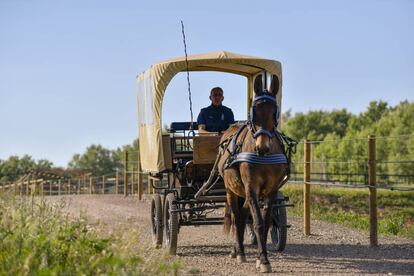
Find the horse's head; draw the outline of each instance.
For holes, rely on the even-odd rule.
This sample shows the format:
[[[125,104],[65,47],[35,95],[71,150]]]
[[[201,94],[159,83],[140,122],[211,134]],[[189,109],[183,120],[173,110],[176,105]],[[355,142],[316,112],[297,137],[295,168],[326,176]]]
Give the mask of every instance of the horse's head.
[[[277,114],[278,110],[276,98],[279,88],[279,80],[277,76],[273,74],[269,92],[263,84],[262,75],[258,75],[255,79],[254,84],[255,97],[253,103],[251,113],[251,125],[253,136],[255,139],[255,149],[261,156],[269,152],[271,140],[275,134],[275,129],[277,125]]]

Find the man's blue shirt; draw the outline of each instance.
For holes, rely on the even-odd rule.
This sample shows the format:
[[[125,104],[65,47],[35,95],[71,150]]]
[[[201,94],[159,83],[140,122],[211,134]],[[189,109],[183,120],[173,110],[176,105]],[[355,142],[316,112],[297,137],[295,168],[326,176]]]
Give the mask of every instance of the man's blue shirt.
[[[202,108],[198,116],[197,121],[198,125],[203,124],[206,126],[206,130],[210,132],[219,132],[227,130],[230,124],[234,124],[234,117],[233,113],[231,109],[225,106],[221,105],[217,107],[213,105],[211,105],[205,108]]]

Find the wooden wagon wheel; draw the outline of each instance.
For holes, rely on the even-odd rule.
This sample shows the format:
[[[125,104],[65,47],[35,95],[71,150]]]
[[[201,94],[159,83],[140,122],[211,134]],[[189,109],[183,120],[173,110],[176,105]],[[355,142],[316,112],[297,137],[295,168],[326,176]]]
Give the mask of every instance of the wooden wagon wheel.
[[[163,212],[161,197],[159,194],[155,194],[152,196],[151,205],[151,214],[150,212],[151,228],[152,239],[154,246],[159,249],[162,245],[163,233],[163,229],[162,225],[163,215],[162,210]]]
[[[164,207],[164,220],[165,240],[164,244],[168,251],[172,255],[176,255],[178,236],[179,227],[178,220],[178,214],[172,211],[176,209],[176,207],[173,202],[175,201],[175,194],[171,193],[166,196]]]

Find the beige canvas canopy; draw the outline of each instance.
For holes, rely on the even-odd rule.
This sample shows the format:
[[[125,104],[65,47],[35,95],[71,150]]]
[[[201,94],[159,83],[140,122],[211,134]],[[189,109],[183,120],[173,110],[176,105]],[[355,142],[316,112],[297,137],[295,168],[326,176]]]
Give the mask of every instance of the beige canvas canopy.
[[[162,124],[161,120],[162,104],[165,91],[170,81],[177,73],[186,71],[187,67],[185,57],[181,57],[174,59],[164,61],[154,65],[149,69],[137,76],[138,117],[140,155],[141,167],[143,171],[158,172],[165,170],[162,145]],[[253,91],[251,91],[253,79],[256,75],[264,71],[278,76],[280,81],[280,87],[282,83],[281,63],[277,61],[223,51],[218,51],[205,54],[194,55],[188,56],[188,71],[214,71],[231,73],[241,75],[247,77],[247,106],[249,108]],[[278,95],[278,102],[280,107],[281,101],[281,86]]]

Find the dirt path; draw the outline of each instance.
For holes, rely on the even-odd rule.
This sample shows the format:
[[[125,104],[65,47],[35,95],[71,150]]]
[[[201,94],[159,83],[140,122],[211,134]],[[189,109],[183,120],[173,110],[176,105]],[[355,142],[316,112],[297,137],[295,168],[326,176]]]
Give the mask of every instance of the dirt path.
[[[379,237],[380,246],[376,248],[369,248],[368,233],[364,233],[341,226],[317,221],[312,221],[311,229],[312,235],[307,237],[302,234],[302,220],[288,217],[289,222],[292,226],[288,232],[288,241],[285,251],[281,253],[275,252],[269,245],[269,255],[273,271],[280,274],[337,275],[361,274],[380,275],[414,275],[414,241],[391,237]],[[232,239],[223,235],[221,226],[204,226],[200,227],[184,227],[180,229],[177,256],[184,264],[183,274],[220,275],[255,275],[255,248],[247,245],[247,263],[239,265],[229,257]],[[85,210],[88,218],[91,222],[101,221],[110,228],[121,226],[133,229],[140,229],[142,233],[142,243],[148,243],[151,239],[149,232],[149,199],[147,198],[140,202],[137,198],[111,195],[97,196],[83,195],[79,196],[62,196],[67,203],[67,211],[77,216],[81,210]],[[47,200],[53,202],[58,201],[60,197],[51,197]]]

